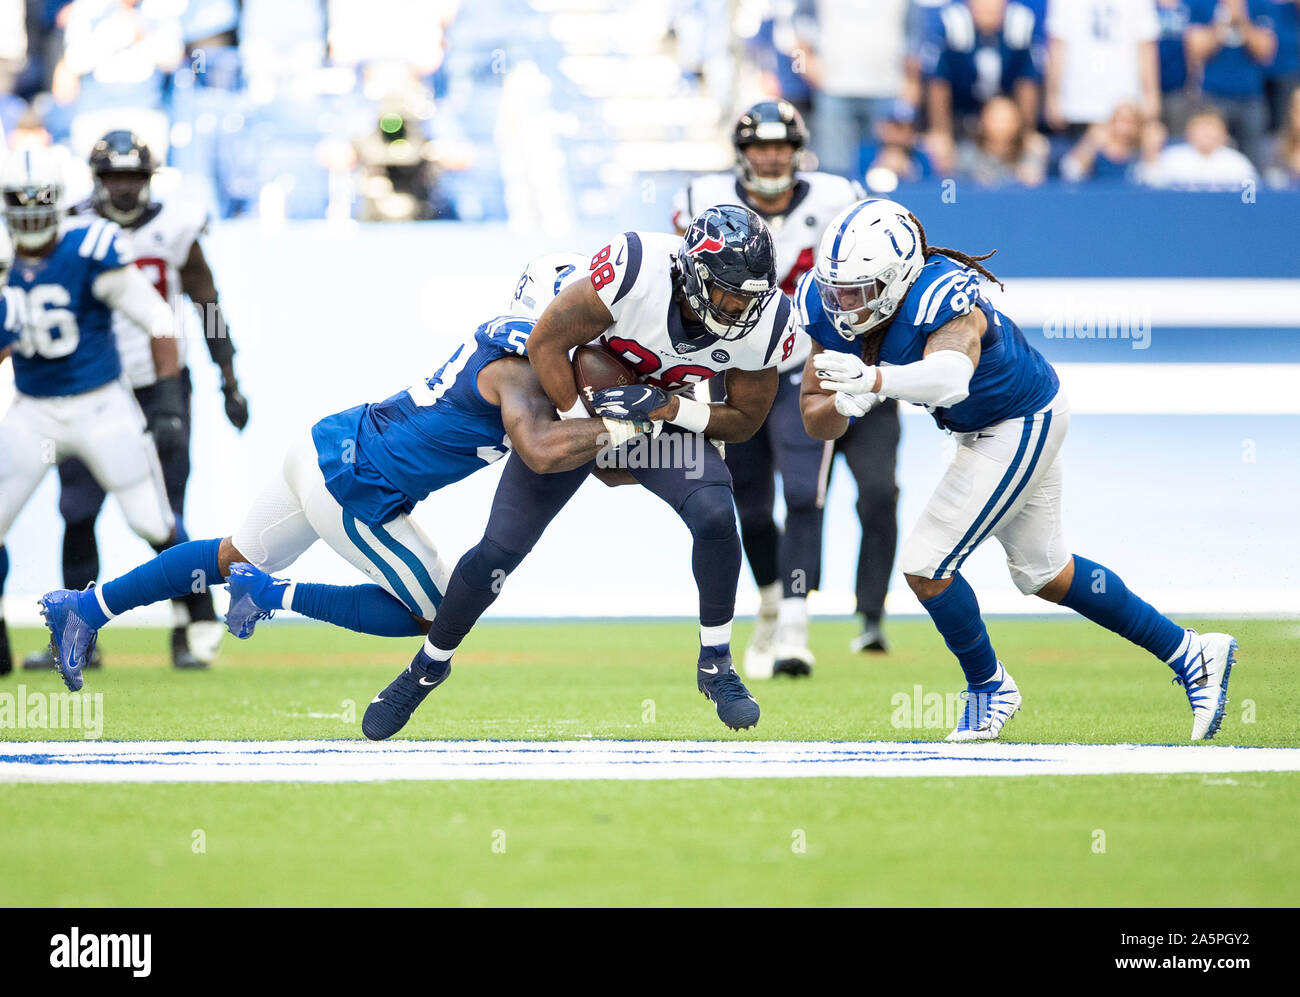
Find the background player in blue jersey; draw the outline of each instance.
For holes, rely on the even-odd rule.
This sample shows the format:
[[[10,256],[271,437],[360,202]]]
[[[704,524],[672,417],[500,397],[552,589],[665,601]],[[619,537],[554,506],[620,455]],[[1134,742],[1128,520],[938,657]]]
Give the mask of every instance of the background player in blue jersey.
[[[965,673],[969,695],[963,717],[948,740],[994,740],[1022,702],[1017,686],[993,651],[974,592],[959,571],[969,554],[991,535],[1002,543],[1013,580],[1021,591],[1070,608],[1149,651],[1168,664],[1187,693],[1194,714],[1192,740],[1211,739],[1222,721],[1236,642],[1230,635],[1185,631],[1131,592],[1110,569],[1068,552],[1061,527],[1062,472],[1060,450],[1068,424],[1068,407],[1051,365],[1027,343],[1017,326],[980,295],[980,277],[997,281],[975,256],[928,245],[921,223],[902,204],[874,198],[848,208],[826,230],[815,267],[799,284],[796,307],[799,323],[815,341],[800,396],[805,425],[812,436],[833,439],[885,397],[925,405],[939,426],[957,437],[958,452],[900,553],[900,568]]]
[[[91,150],[89,161],[95,184],[93,197],[75,209],[79,213],[107,218],[129,233],[136,251],[136,264],[179,317],[187,299],[199,309],[206,348],[221,371],[226,414],[237,430],[246,426],[249,412],[234,372],[234,348],[219,302],[213,276],[199,241],[209,222],[205,209],[173,198],[162,201],[151,197],[151,180],[157,167],[150,148],[131,131],[117,130],[106,133]],[[187,540],[182,514],[190,468],[190,415],[191,381],[182,338],[178,374],[170,382],[158,376],[144,334],[126,318],[115,315],[114,330],[124,373],[146,418],[153,418],[158,407],[172,405],[180,394],[183,430],[172,439],[160,440],[158,450],[168,502],[174,514],[178,538]],[[82,461],[74,458],[59,462],[60,512],[65,522],[63,549],[63,585],[69,589],[81,589],[99,576],[99,558],[94,528],[106,495]],[[175,668],[203,668],[215,657],[224,627],[217,621],[210,592],[205,588],[174,602],[170,651]],[[47,648],[26,657],[24,668],[49,668],[52,662]]]
[[[430,376],[380,402],[357,406],[321,419],[288,450],[280,473],[265,487],[233,536],[181,543],[119,578],[85,591],[55,590],[41,600],[64,681],[75,691],[82,683],[81,669],[101,627],[130,608],[178,597],[198,586],[230,582],[228,626],[237,637],[248,638],[258,621],[283,608],[352,629],[384,636],[412,636],[426,631],[442,600],[449,572],[429,539],[408,514],[426,495],[502,458],[513,450],[538,474],[586,465],[604,445],[617,446],[649,425],[593,418],[560,422],[526,361],[526,342],[534,320],[505,314],[484,324]],[[320,538],[377,584],[354,586],[298,584],[269,575],[287,566]],[[586,274],[566,259],[560,273],[549,261],[549,289]]]
[[[0,172],[4,217],[18,251],[0,301],[0,357],[12,353],[17,396],[0,423],[0,596],[7,576],[8,558],[3,541],[22,508],[53,463],[68,456],[80,457],[103,489],[115,496],[131,528],[157,549],[171,540],[174,520],[165,498],[155,444],[182,431],[180,394],[161,399],[148,425],[130,391],[120,382],[121,366],[112,327],[115,311],[148,332],[153,361],[162,378],[176,376],[179,350],[170,309],[135,265],[133,250],[118,226],[105,219],[64,219],[63,179],[48,149],[12,153]],[[0,670],[13,668],[6,650]]]

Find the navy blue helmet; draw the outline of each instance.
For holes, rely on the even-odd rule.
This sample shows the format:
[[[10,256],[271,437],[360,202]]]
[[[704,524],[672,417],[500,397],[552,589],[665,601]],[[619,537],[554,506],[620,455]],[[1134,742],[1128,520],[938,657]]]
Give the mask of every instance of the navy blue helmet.
[[[157,167],[151,150],[136,134],[128,130],[120,129],[108,132],[96,142],[89,156],[89,163],[94,179],[94,201],[96,209],[100,214],[120,224],[129,225],[136,221],[148,206],[150,201],[150,180]]]
[[[688,306],[711,334],[719,339],[733,341],[742,338],[758,325],[765,305],[778,290],[773,239],[767,226],[757,214],[741,205],[728,205],[708,207],[690,222],[676,256],[677,277]]]

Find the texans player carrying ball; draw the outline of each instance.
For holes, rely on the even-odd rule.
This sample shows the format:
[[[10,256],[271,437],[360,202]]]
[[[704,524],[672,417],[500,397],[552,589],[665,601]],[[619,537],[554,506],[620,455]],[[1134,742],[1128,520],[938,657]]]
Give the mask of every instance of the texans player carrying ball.
[[[898,557],[907,581],[964,670],[967,683],[967,706],[949,741],[993,740],[1022,703],[1019,689],[993,650],[974,592],[958,570],[976,547],[991,536],[1002,544],[1013,580],[1021,591],[1067,607],[1138,645],[1169,665],[1193,709],[1192,741],[1212,738],[1222,722],[1236,642],[1230,635],[1184,630],[1127,589],[1111,570],[1068,551],[1061,530],[1062,463],[1060,452],[1068,424],[1068,406],[1052,366],[1029,345],[1013,321],[993,307],[980,293],[980,277],[997,282],[978,257],[928,245],[922,224],[902,204],[870,198],[848,208],[826,228],[814,269],[802,278],[795,296],[799,323],[814,341],[800,393],[803,419],[810,435],[832,440],[886,397],[923,405],[958,442],[957,453]]]
[[[595,391],[592,404],[598,415],[636,423],[646,420],[670,424],[664,432],[696,435],[680,447],[662,446],[661,452],[683,454],[689,441],[703,458],[690,472],[683,464],[629,469],[634,479],[670,505],[693,534],[692,567],[699,593],[700,632],[696,687],[715,703],[719,719],[732,730],[752,727],[761,710],[734,670],[729,647],[741,556],[729,471],[720,453],[702,438],[726,442],[747,440],[765,420],[777,390],[777,362],[796,347],[791,304],[778,288],[772,237],[763,221],[746,207],[727,205],[708,208],[693,220],[684,236],[627,231],[591,258],[588,279],[568,286],[546,308],[529,337],[527,354],[538,379],[563,420],[586,417],[568,353],[576,347],[600,340],[637,371],[641,384]],[[545,529],[592,472],[594,461],[565,473],[538,474],[513,454],[503,471],[483,538],[455,567],[421,654],[368,707],[362,725],[367,736],[379,740],[398,732],[430,690],[446,678],[453,653],[500,592],[503,579],[521,563]],[[690,397],[694,385],[724,374],[726,402],[707,404]]]

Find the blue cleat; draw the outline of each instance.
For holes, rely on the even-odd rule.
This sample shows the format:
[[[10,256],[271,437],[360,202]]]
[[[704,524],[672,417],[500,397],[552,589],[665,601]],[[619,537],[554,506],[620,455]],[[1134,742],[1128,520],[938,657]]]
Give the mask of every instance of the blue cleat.
[[[230,575],[227,581],[230,597],[226,620],[228,631],[238,639],[246,639],[251,636],[258,621],[272,618],[274,612],[283,608],[282,603],[284,593],[289,584],[288,580],[276,578],[245,562],[237,562],[231,565]]]
[[[68,689],[75,692],[83,687],[82,669],[95,648],[98,631],[78,613],[79,592],[70,590],[55,590],[42,597],[39,603],[41,613],[51,634],[51,647],[53,659]]]
[[[962,694],[966,701],[962,715],[953,731],[946,736],[945,741],[954,742],[989,741],[998,739],[1001,729],[1021,708],[1022,698],[1015,682],[999,660],[995,672],[989,680],[975,687],[969,686]]]
[[[451,661],[434,661],[422,647],[405,670],[378,695],[369,704],[363,717],[362,730],[367,738],[374,741],[384,740],[398,733],[406,724],[415,710],[431,692],[447,679],[451,670]]]
[[[719,718],[726,726],[734,730],[748,729],[757,723],[760,715],[760,708],[736,673],[728,650],[705,647],[701,649],[697,670],[697,687],[702,694],[715,704]]]

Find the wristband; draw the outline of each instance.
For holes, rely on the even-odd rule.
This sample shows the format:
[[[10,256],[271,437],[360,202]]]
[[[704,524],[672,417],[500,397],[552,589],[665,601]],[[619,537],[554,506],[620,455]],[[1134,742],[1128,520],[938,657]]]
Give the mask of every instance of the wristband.
[[[692,432],[702,433],[706,431],[710,417],[710,405],[691,398],[678,395],[679,409],[677,415],[671,420],[674,425]]]
[[[557,414],[561,420],[566,420],[580,418],[588,418],[589,414],[580,397],[575,402],[568,410],[562,411],[557,410]]]

